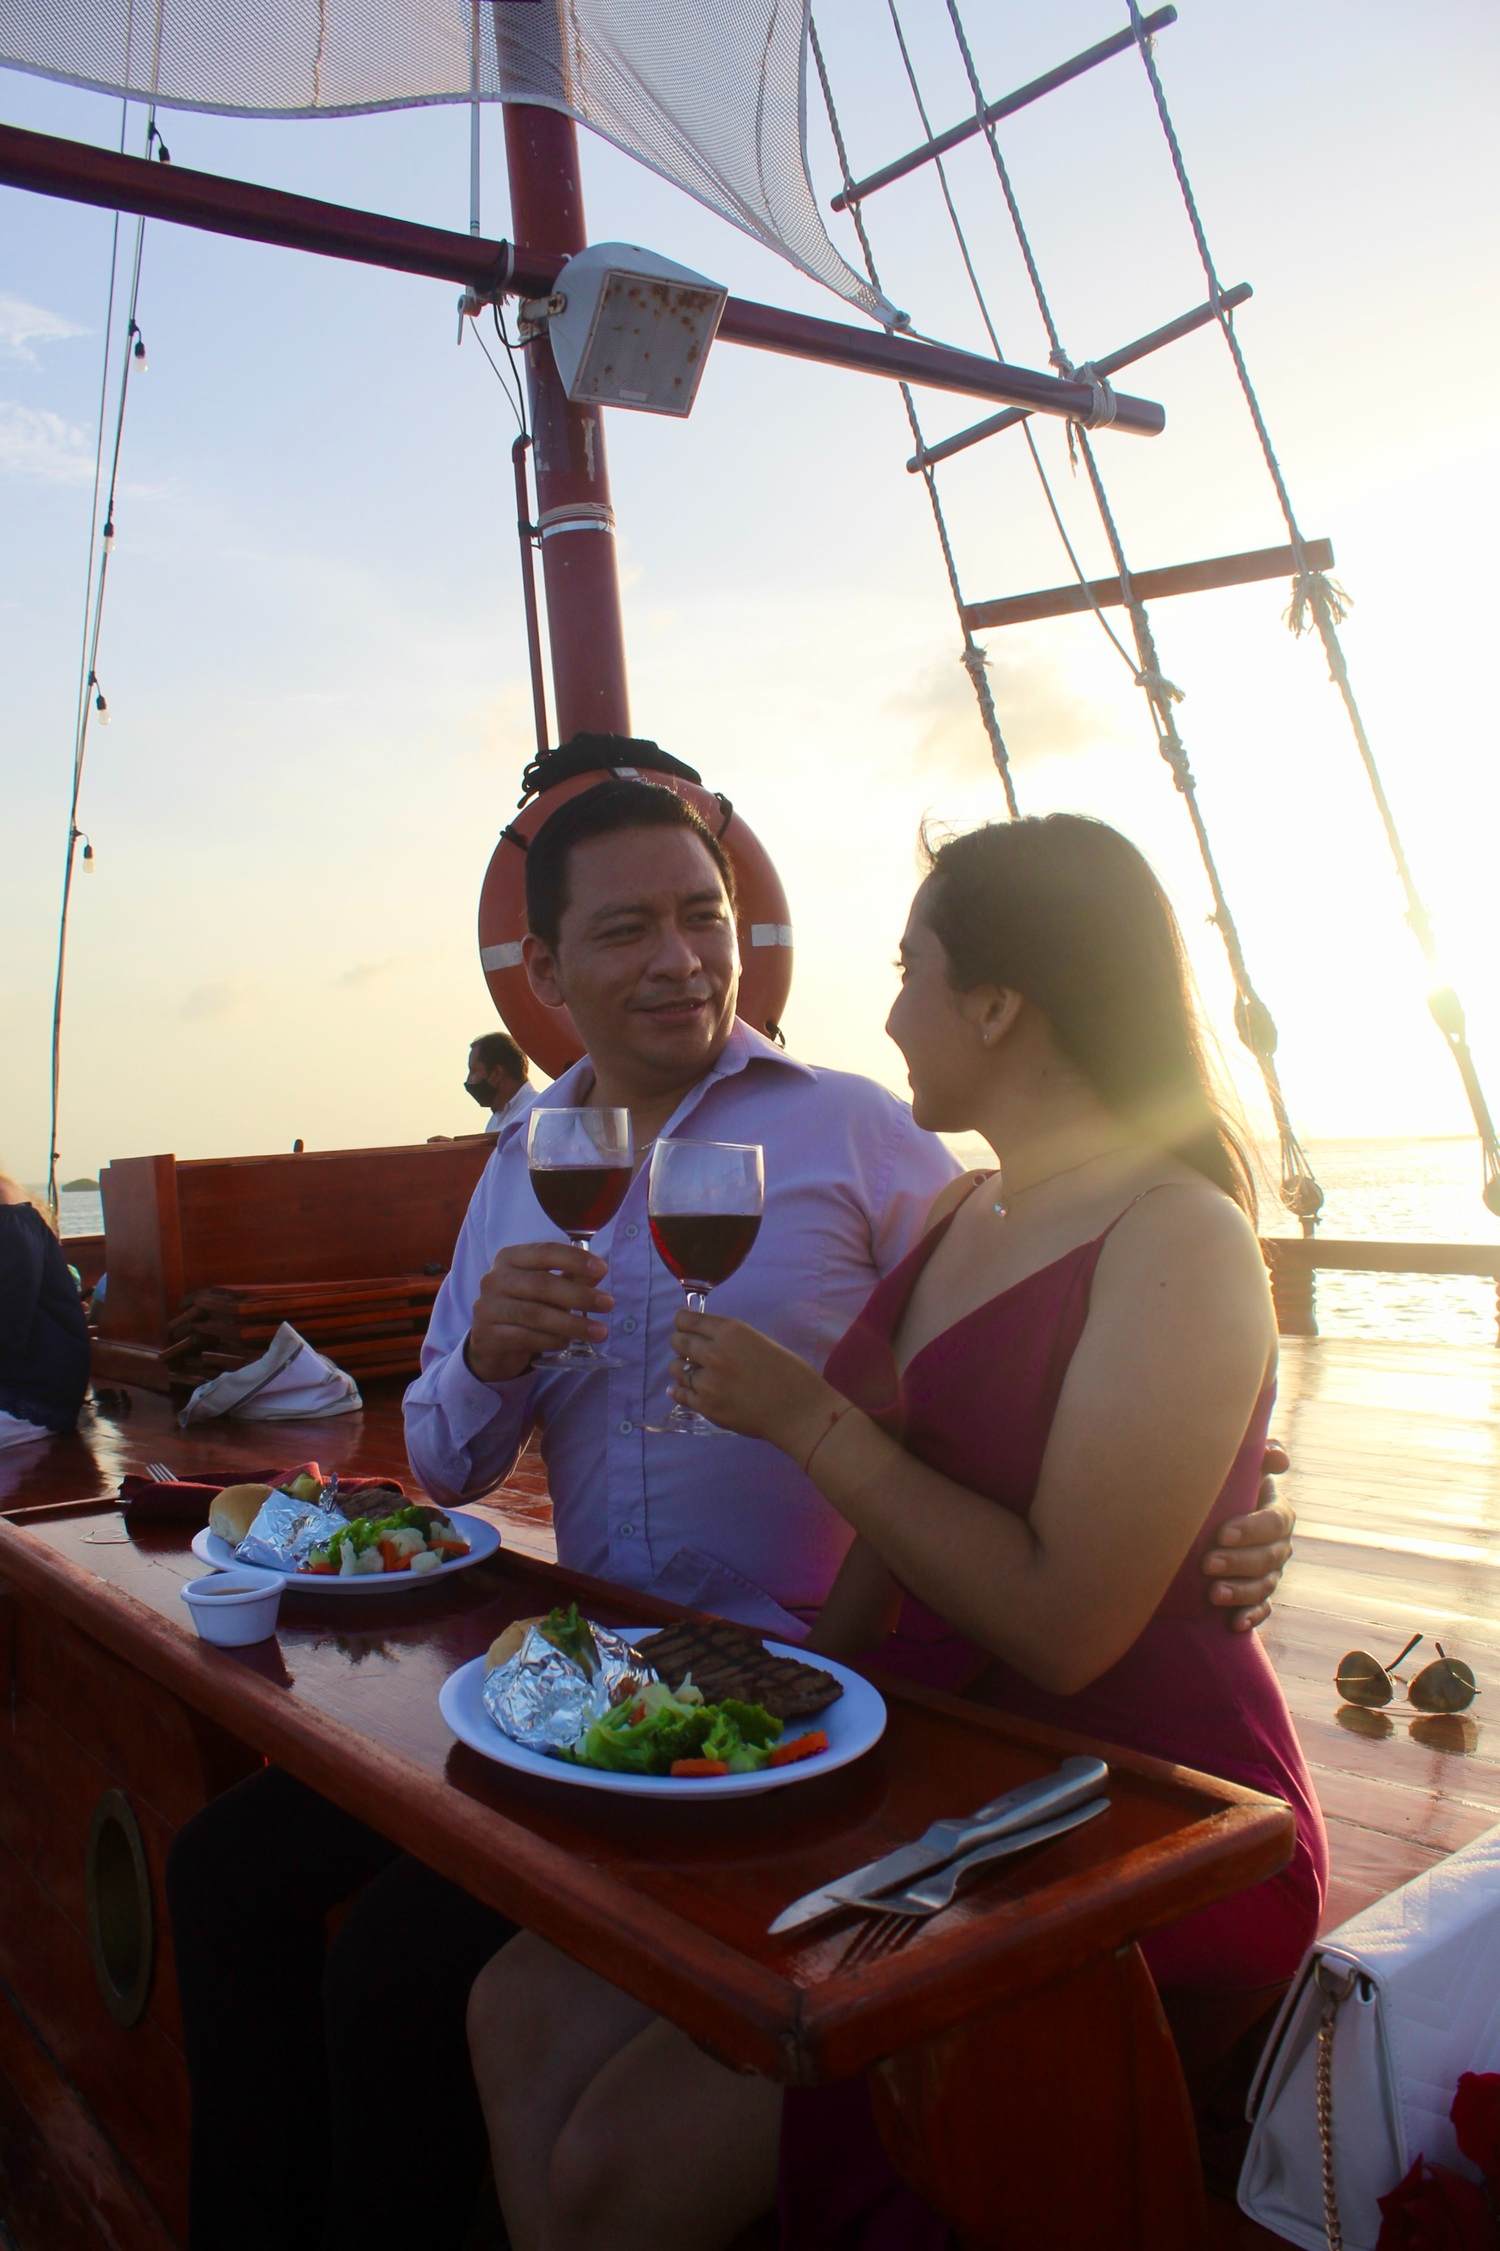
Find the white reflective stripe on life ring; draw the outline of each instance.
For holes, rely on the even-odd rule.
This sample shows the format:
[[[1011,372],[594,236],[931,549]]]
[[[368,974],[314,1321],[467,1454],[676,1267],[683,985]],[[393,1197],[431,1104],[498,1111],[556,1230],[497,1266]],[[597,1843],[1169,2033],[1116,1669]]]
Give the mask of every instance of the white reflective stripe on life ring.
[[[756,948],[778,946],[790,948],[793,944],[792,926],[766,923],[758,923],[751,926],[751,945]]]
[[[521,965],[523,957],[522,943],[516,940],[482,947],[479,952],[482,968],[487,971],[515,968]]]

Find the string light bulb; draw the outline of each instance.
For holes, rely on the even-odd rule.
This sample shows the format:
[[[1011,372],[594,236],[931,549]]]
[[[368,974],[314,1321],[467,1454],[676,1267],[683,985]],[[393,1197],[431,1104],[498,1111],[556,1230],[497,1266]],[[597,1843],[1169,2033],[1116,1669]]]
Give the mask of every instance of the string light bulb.
[[[92,875],[95,871],[95,853],[91,841],[85,838],[82,859],[84,876]]]
[[[102,536],[102,546],[105,554],[112,553],[115,541],[115,526],[112,516],[106,520]]]
[[[134,339],[132,350],[138,371],[143,374],[150,371],[143,336],[138,324],[131,320],[128,332]]]
[[[153,148],[158,161],[170,164],[172,160],[168,147],[154,121],[148,123],[148,150]]]
[[[108,725],[110,721],[110,713],[107,701],[99,684],[97,674],[91,670],[88,677],[88,686],[94,690],[94,709],[101,725]]]

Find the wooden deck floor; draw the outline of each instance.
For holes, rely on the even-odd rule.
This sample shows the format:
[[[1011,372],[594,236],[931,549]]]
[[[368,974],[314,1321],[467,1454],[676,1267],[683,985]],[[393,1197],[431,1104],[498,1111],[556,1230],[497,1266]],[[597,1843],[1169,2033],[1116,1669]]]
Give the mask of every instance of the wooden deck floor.
[[[1300,1514],[1296,1551],[1265,1641],[1294,1711],[1329,1827],[1334,1871],[1326,1922],[1337,1923],[1500,1820],[1500,1739],[1486,1713],[1500,1722],[1500,1350],[1284,1338],[1276,1428],[1294,1462],[1284,1486]],[[1400,1697],[1383,1713],[1343,1706],[1332,1683],[1340,1656],[1357,1646],[1387,1661],[1419,1629],[1425,1637],[1402,1677],[1443,1648],[1473,1665],[1482,1693],[1468,1714],[1423,1718]],[[494,1497],[515,1543],[541,1555],[552,1553],[550,1517],[539,1467],[524,1459],[504,1493]]]
[[[1500,1692],[1500,1350],[1284,1338],[1277,1428],[1294,1461],[1286,1487],[1299,1512],[1297,1549],[1266,1641],[1296,1717],[1331,1832],[1334,1879],[1327,1920],[1338,1921],[1500,1820],[1500,1741],[1493,1724]],[[1419,1629],[1426,1637],[1412,1659],[1435,1655],[1434,1642],[1473,1665],[1482,1693],[1467,1714],[1420,1718],[1402,1698],[1380,1713],[1341,1706],[1331,1682],[1340,1655],[1357,1645],[1386,1661]]]

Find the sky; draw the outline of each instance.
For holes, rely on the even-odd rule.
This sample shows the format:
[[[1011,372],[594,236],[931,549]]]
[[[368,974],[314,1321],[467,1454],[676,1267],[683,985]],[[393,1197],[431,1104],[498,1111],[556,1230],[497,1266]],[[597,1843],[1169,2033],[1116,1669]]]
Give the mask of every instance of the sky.
[[[532,746],[504,394],[472,340],[455,347],[454,289],[152,224],[145,230],[139,315],[150,371],[131,383],[99,673],[112,724],[91,730],[80,818],[97,871],[75,885],[64,1022],[61,1174],[88,1174],[113,1156],[366,1145],[474,1129],[462,1082],[467,1041],[494,1022],[473,935],[480,880]],[[1490,668],[1500,182],[1492,160],[1500,17],[1486,0],[1439,0],[1419,17],[1389,0],[1188,0],[1156,50],[1221,277],[1255,285],[1237,327],[1305,533],[1334,540],[1352,678],[1494,1105],[1500,1109],[1500,1007],[1493,907],[1500,786]],[[702,769],[762,835],[789,891],[799,952],[786,1029],[794,1049],[905,1086],[882,1030],[924,817],[963,826],[1004,810],[965,674],[950,596],[894,386],[719,344],[688,422],[611,412],[608,425],[635,728]],[[1321,651],[1285,629],[1279,583],[1155,604],[1153,620],[1223,879],[1258,987],[1279,1021],[1282,1083],[1304,1136],[1463,1133],[1468,1107],[1423,1004],[1428,981]],[[48,1046],[112,228],[109,214],[0,190],[0,1164],[32,1181],[46,1174]],[[1081,361],[1200,303],[1204,284],[1138,60],[1127,55],[1009,122],[1002,142],[1065,341]],[[1092,810],[1131,834],[1168,882],[1227,1054],[1229,988],[1191,835],[1129,673],[1088,618],[984,636],[1024,811]],[[1161,439],[1101,434],[1098,457],[1137,569],[1279,543],[1283,527],[1221,340],[1210,330],[1145,361],[1120,380],[1168,408]],[[273,123],[162,115],[178,162],[463,230],[469,215],[468,114],[444,108],[362,120]],[[747,295],[841,318],[838,302],[682,195],[583,135],[590,234],[643,241]],[[968,599],[1060,584],[1071,575],[1016,431],[943,473],[957,566]],[[868,216],[886,290],[926,332],[985,348],[931,173],[872,198]],[[819,21],[855,169],[870,170],[919,137],[884,6],[825,0]],[[987,90],[997,95],[1120,26],[1115,0],[992,1],[968,25]],[[1008,357],[1044,366],[1047,348],[983,143],[969,144],[949,174]],[[1,72],[4,122],[116,146],[119,103]],[[970,108],[941,0],[903,0],[902,14],[937,122]],[[1051,425],[1040,448],[1087,569],[1108,568],[1088,493]],[[484,120],[483,230],[509,233],[499,115]],[[814,94],[809,153],[824,202],[838,178]],[[918,395],[931,436],[974,418],[963,400]]]

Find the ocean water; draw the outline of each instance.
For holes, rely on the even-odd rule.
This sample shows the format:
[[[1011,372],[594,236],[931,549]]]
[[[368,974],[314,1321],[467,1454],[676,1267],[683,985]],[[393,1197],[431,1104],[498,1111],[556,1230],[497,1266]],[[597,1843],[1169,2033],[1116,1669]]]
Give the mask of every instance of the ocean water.
[[[1326,1197],[1317,1233],[1329,1239],[1424,1241],[1500,1248],[1500,1223],[1481,1201],[1482,1168],[1477,1142],[1465,1139],[1311,1141],[1306,1150]],[[1480,1277],[1318,1273],[1315,1286],[1318,1328],[1322,1335],[1495,1346],[1497,1338],[1496,1286]],[[1274,1151],[1262,1151],[1260,1228],[1265,1235],[1296,1235],[1300,1227],[1276,1199],[1277,1161]],[[983,1152],[960,1149],[960,1155],[976,1163],[985,1161]]]
[[[1471,1138],[1409,1141],[1332,1141],[1308,1143],[1308,1152],[1327,1199],[1318,1232],[1324,1237],[1500,1245],[1500,1225],[1480,1200],[1481,1167],[1477,1145]],[[1497,1335],[1496,1292],[1482,1277],[1319,1274],[1316,1285],[1318,1323],[1322,1334],[1494,1346]],[[95,1233],[103,1227],[99,1194],[74,1191],[62,1195],[62,1235]],[[1268,1234],[1296,1234],[1296,1223],[1274,1201],[1274,1155],[1267,1155],[1268,1183],[1262,1190],[1261,1230]],[[959,1150],[968,1162],[984,1162],[983,1150]]]

